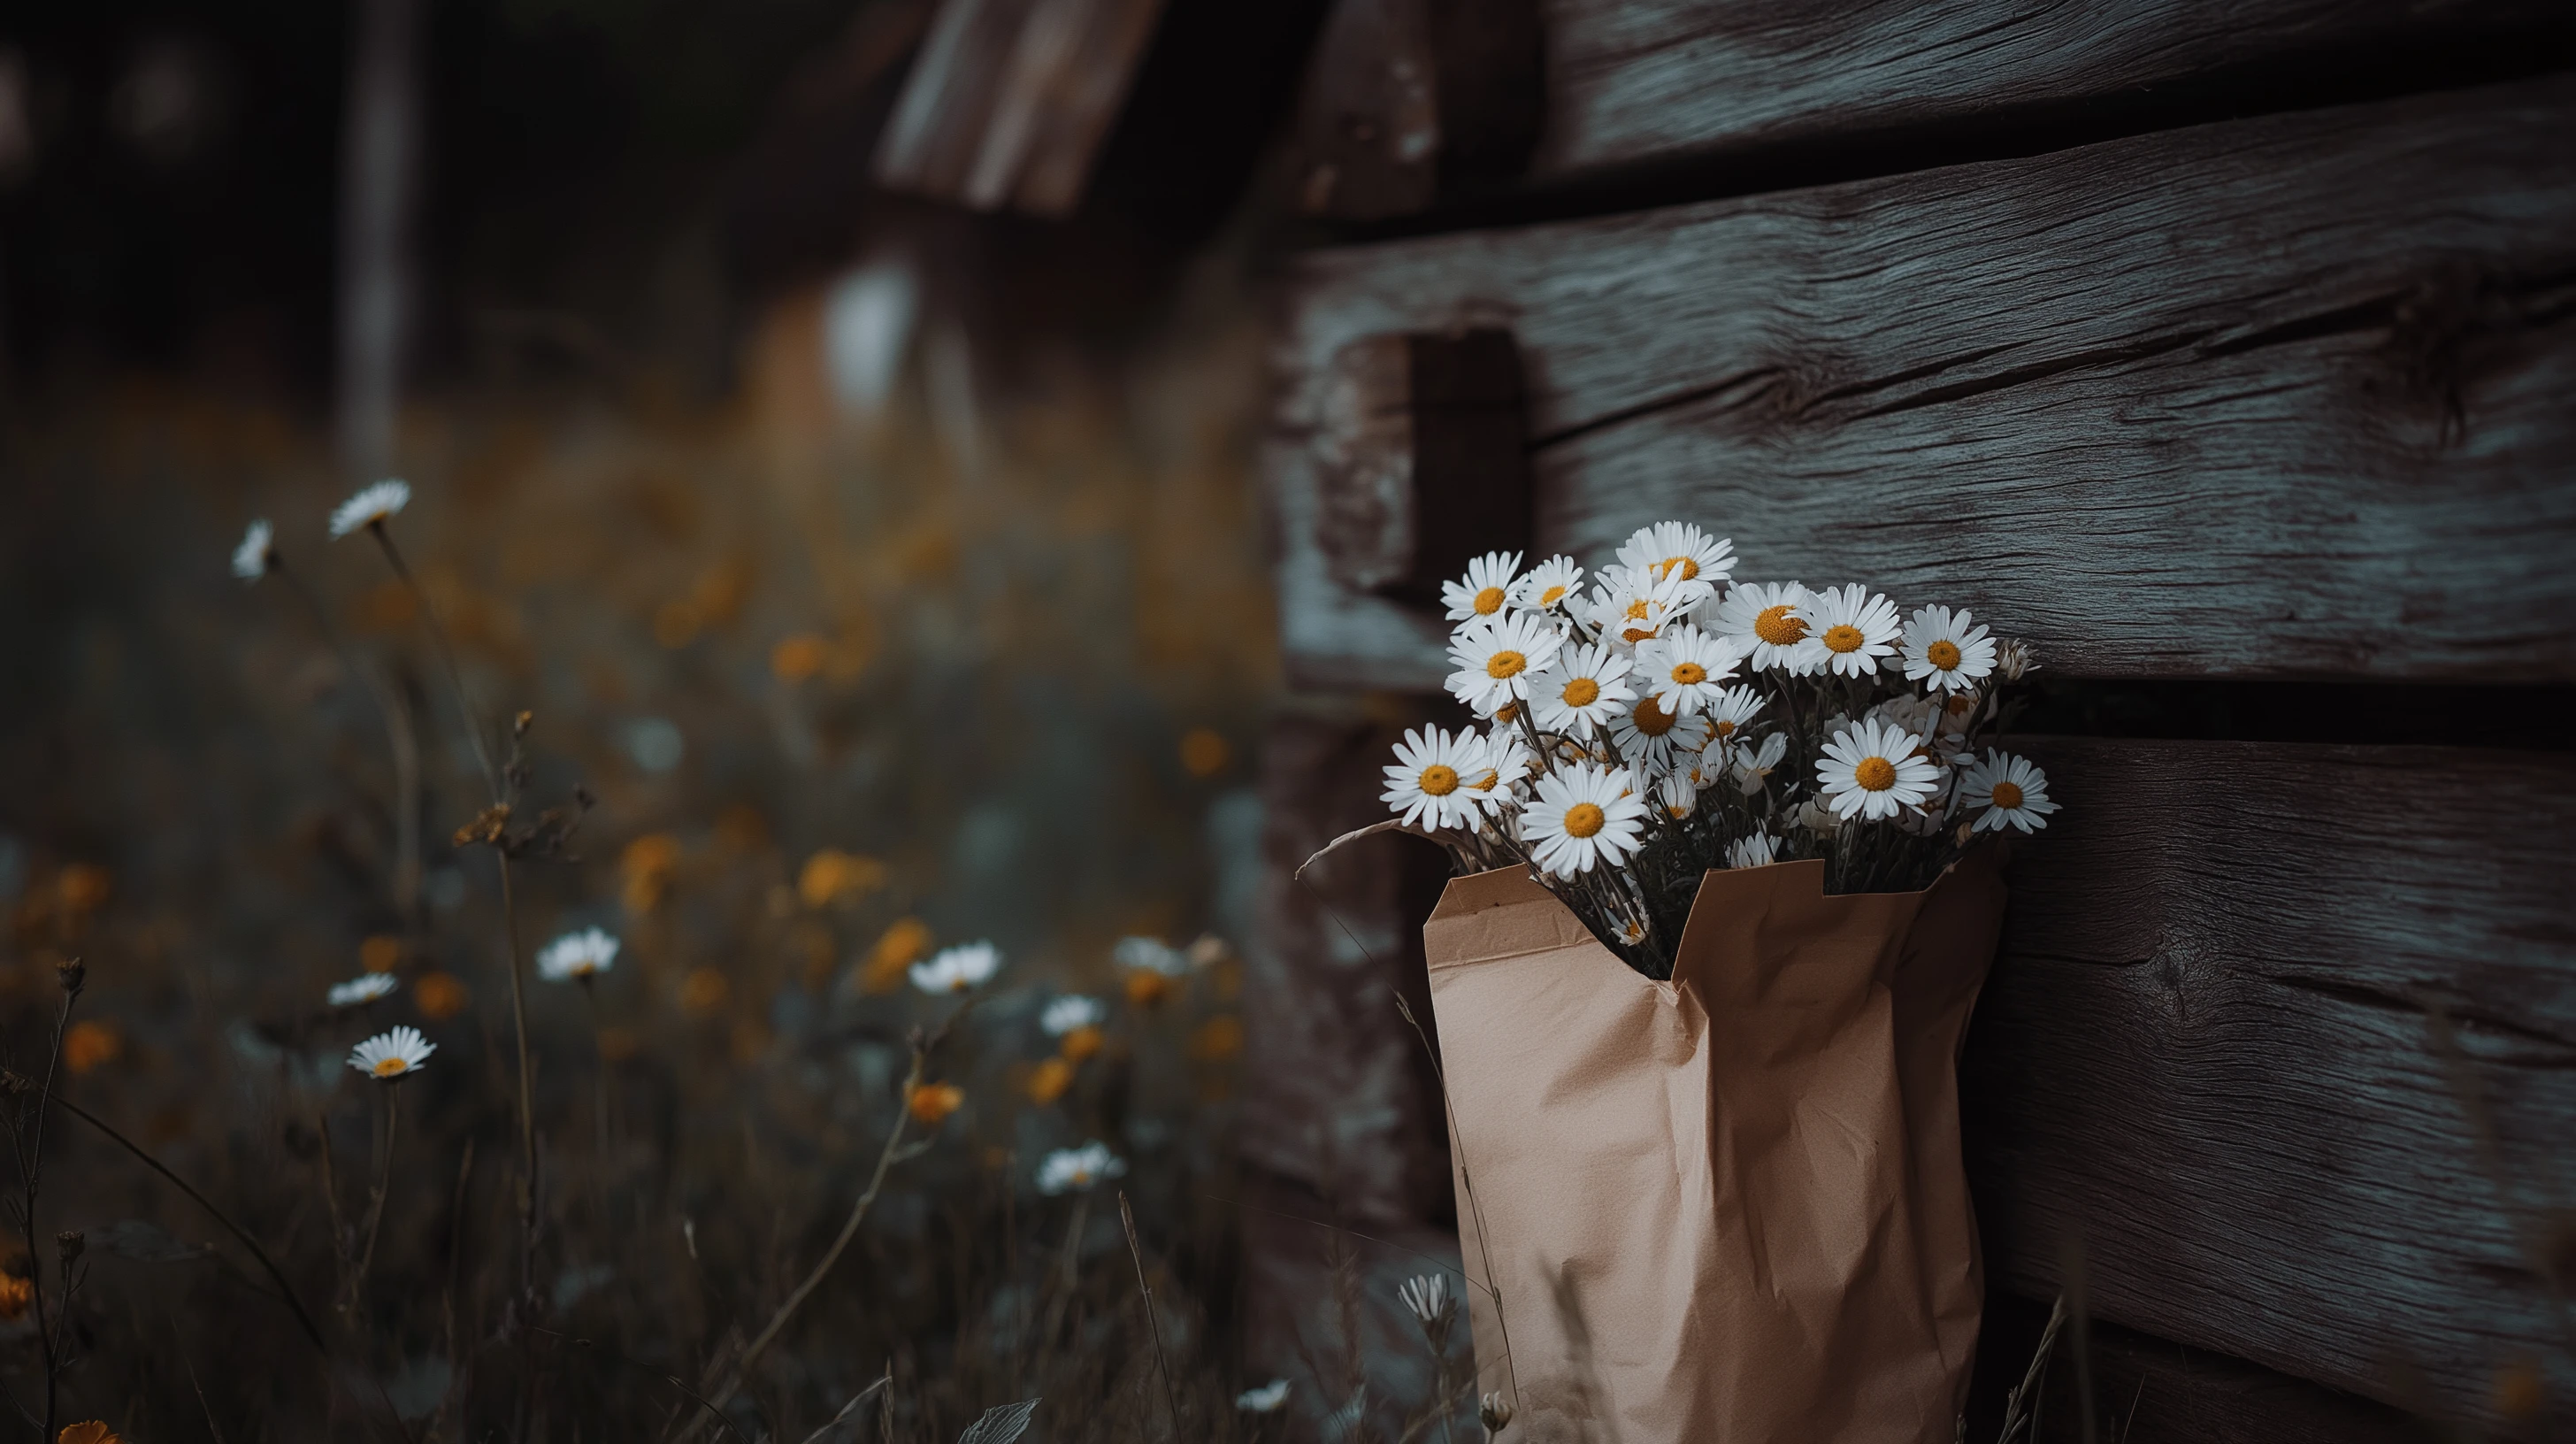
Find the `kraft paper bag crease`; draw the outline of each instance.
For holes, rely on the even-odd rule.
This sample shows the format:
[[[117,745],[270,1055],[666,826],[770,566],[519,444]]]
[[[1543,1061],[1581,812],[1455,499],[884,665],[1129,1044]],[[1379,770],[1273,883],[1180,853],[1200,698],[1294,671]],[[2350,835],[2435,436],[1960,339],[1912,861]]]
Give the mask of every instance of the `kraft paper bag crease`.
[[[1707,873],[1666,983],[1630,970],[1533,878],[1514,870],[1453,879],[1424,931],[1437,1027],[1454,1118],[1453,1159],[1480,1391],[1502,1391],[1520,1411],[1507,1437],[1530,1441],[1714,1441],[1720,1444],[1950,1444],[1972,1366],[1983,1295],[1975,1229],[1960,1153],[1955,1059],[2000,929],[2005,891],[1991,847],[1972,852],[1923,893],[1825,896],[1821,861]]]

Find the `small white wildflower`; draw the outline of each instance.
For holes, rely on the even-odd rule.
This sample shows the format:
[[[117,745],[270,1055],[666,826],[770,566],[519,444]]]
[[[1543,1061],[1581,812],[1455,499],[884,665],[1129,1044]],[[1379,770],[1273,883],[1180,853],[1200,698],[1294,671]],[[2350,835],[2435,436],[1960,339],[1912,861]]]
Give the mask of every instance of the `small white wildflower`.
[[[1284,1378],[1277,1378],[1267,1384],[1244,1391],[1237,1398],[1237,1408],[1243,1411],[1264,1414],[1276,1411],[1284,1405],[1290,1388],[1289,1381]]]
[[[986,982],[994,975],[1001,963],[1000,952],[990,942],[976,942],[947,948],[926,961],[912,965],[907,974],[913,984],[922,991],[933,994],[963,993]]]
[[[1096,1027],[1102,1023],[1108,1013],[1105,1005],[1097,999],[1080,995],[1065,995],[1052,1000],[1041,1014],[1041,1026],[1049,1036],[1061,1037],[1086,1027]]]
[[[327,992],[328,1005],[334,1009],[353,1007],[380,999],[396,990],[399,984],[391,974],[371,973],[355,979],[332,985]]]
[[[1681,760],[1703,751],[1713,731],[1703,715],[1678,715],[1660,708],[1652,696],[1641,696],[1611,720],[1611,739],[1623,759],[1649,777],[1659,777],[1682,765]]]
[[[1717,704],[1745,655],[1734,640],[1684,623],[1667,629],[1661,636],[1637,644],[1637,683],[1662,710],[1680,715],[1694,714]]]
[[[1075,1148],[1054,1150],[1043,1159],[1037,1175],[1037,1186],[1043,1194],[1057,1196],[1072,1191],[1087,1191],[1103,1180],[1124,1176],[1127,1165],[1099,1141],[1094,1140]]]
[[[341,538],[382,521],[403,510],[412,495],[408,484],[398,479],[386,479],[361,489],[334,511],[330,521],[330,534],[333,539]]]
[[[397,1027],[357,1044],[347,1062],[351,1069],[389,1083],[399,1081],[421,1068],[436,1049],[418,1029],[406,1025]]]
[[[586,981],[611,968],[621,946],[620,940],[601,929],[594,927],[583,931],[563,934],[541,950],[536,960],[540,976],[550,982]]]
[[[1752,721],[1765,706],[1765,700],[1750,686],[1738,685],[1722,689],[1715,700],[1707,706],[1706,715],[1710,724],[1714,745],[1732,745],[1740,739],[1741,729]]]
[[[1606,643],[1563,647],[1550,667],[1530,681],[1533,722],[1547,731],[1586,735],[1611,722],[1637,695],[1630,682],[1632,667],[1628,659]]]
[[[1149,972],[1168,977],[1182,977],[1189,971],[1188,959],[1182,952],[1157,939],[1138,935],[1130,935],[1118,939],[1112,948],[1112,960],[1122,968]]]
[[[274,564],[273,527],[265,518],[251,521],[232,556],[231,567],[234,576],[246,582],[256,582],[267,574]]]
[[[1450,1296],[1445,1275],[1435,1273],[1415,1277],[1399,1286],[1400,1299],[1426,1329],[1446,1322],[1454,1308],[1454,1299]]]
[[[2039,665],[2028,644],[2018,639],[2008,639],[1999,644],[1996,660],[1996,672],[2004,682],[2018,682],[2030,672],[2038,669]]]

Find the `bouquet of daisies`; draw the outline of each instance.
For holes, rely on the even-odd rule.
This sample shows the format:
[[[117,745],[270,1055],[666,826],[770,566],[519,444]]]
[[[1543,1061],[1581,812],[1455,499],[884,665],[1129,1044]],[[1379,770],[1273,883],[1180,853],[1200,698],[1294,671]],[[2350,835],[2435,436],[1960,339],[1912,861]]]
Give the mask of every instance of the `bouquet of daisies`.
[[[1612,951],[1649,978],[1671,977],[1676,943],[1706,871],[1820,858],[1830,893],[1908,891],[1927,887],[1979,834],[2008,827],[2031,833],[2055,810],[2039,768],[1983,744],[2009,719],[2008,689],[2035,665],[2022,642],[1998,639],[1965,611],[1930,604],[1910,613],[1863,584],[1731,583],[1732,543],[1678,521],[1639,529],[1595,576],[1563,555],[1522,572],[1518,554],[1488,553],[1443,590],[1452,630],[1448,690],[1483,719],[1483,728],[1410,730],[1384,773],[1396,824],[1448,846],[1461,874],[1526,864]]]

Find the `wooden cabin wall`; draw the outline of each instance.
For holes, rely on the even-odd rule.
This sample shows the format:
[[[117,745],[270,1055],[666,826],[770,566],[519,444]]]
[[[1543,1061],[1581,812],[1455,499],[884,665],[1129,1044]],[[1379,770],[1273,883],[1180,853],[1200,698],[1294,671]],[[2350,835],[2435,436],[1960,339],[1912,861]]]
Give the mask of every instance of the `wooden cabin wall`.
[[[2576,41],[2564,6],[2510,3],[1853,4],[1566,0],[1501,7],[1500,45],[1433,0],[1345,0],[1325,30],[1302,129],[1302,199],[1332,238],[1295,258],[1276,349],[1277,402],[1265,456],[1287,672],[1304,701],[1268,759],[1273,869],[1373,816],[1384,734],[1398,719],[1442,716],[1443,621],[1419,600],[1440,549],[1404,520],[1481,506],[1476,527],[1592,564],[1638,524],[1678,515],[1735,538],[1746,578],[1865,579],[1906,601],[1962,604],[2039,647],[2056,736],[2023,739],[2067,804],[2052,830],[2015,848],[2013,914],[1962,1067],[1994,1315],[1982,1378],[2017,1378],[2049,1298],[2072,1288],[2088,1311],[2102,1437],[2134,1441],[2425,1438],[2423,1417],[2533,1440],[2576,1431],[2576,1175],[2575,766],[2564,721],[2576,660]],[[1448,1199],[1407,1186],[1443,1134],[1390,997],[1419,980],[1399,865],[1379,856],[1273,891],[1253,1004],[1315,1087],[1258,1100],[1248,1157],[1282,1192],[1387,1230],[1439,1230]],[[1460,398],[1436,378],[1499,337],[1518,355],[1518,383]],[[1276,1257],[1254,1268],[1256,1318],[1281,1317],[1316,1280]],[[1389,1153],[1323,1157],[1334,1136]],[[1496,407],[1520,440],[1495,458]]]

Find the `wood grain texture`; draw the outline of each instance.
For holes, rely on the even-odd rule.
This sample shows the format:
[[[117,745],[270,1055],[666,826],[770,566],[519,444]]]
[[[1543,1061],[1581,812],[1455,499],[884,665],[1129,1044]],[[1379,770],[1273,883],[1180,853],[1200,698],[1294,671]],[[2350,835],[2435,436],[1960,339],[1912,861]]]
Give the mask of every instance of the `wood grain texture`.
[[[1637,524],[1680,515],[1735,538],[1746,577],[1865,578],[1908,601],[1948,600],[2033,639],[2062,674],[2552,681],[2576,674],[2576,414],[2576,123],[2576,83],[2558,79],[2174,131],[2048,155],[1628,216],[1313,253],[1300,264],[1278,358],[1283,400],[1268,452],[1290,675],[1327,687],[1437,687],[1443,630],[1434,617],[1336,586],[1316,546],[1313,448],[1332,354],[1370,333],[1497,325],[1517,332],[1527,372],[1542,546],[1599,561]]]
[[[2565,7],[2540,0],[2168,0],[2153,4],[2031,6],[1994,0],[1880,0],[1835,4],[1699,0],[1550,0],[1546,7],[1549,117],[1532,170],[1541,178],[1564,179],[1600,169],[1860,133],[1973,120],[2000,109],[2066,102],[2191,80],[2227,69],[2566,22]]]
[[[1342,1220],[1367,1229],[1443,1218],[1451,1207],[1446,1137],[1437,1084],[1421,1041],[1404,1021],[1394,999],[1403,989],[1420,1018],[1430,1013],[1418,922],[1435,902],[1448,867],[1444,854],[1417,839],[1385,834],[1348,845],[1295,879],[1296,868],[1340,834],[1382,819],[1382,771],[1408,717],[1374,717],[1348,708],[1295,711],[1274,721],[1263,743],[1264,872],[1254,934],[1245,940],[1244,1012],[1251,1020],[1238,1151],[1253,1168],[1308,1188]]]
[[[2440,1444],[2442,1437],[2429,1422],[2388,1406],[2227,1357],[2118,1327],[2096,1318],[2090,1322],[2089,1357],[2094,1384],[2095,1438],[2120,1444]],[[2048,1303],[1996,1291],[1989,1294],[1979,1350],[1977,1384],[1968,1409],[1968,1439],[1982,1441],[1998,1437],[2009,1391],[2023,1380],[2051,1309]],[[2062,1334],[2051,1356],[2037,1406],[2036,1439],[2066,1444],[2084,1437],[2072,1337]]]
[[[2576,908],[2569,900],[2576,761],[2562,755],[2437,749],[2039,739],[2028,744],[2065,807],[2048,833],[2017,845],[2007,932],[1962,1063],[1969,1157],[1994,1287],[2045,1299],[2060,1285],[2063,1240],[2078,1238],[2096,1316],[2410,1409],[2498,1425],[2496,1380],[2513,1367],[2546,1368],[2548,1409],[2511,1437],[2565,1437],[2576,1425],[2576,1350],[2565,1304],[2576,1278]],[[2435,1047],[2432,1009],[2457,1020],[2455,1051]],[[2492,1116],[2493,1152],[2481,1148],[2472,1105]]]

